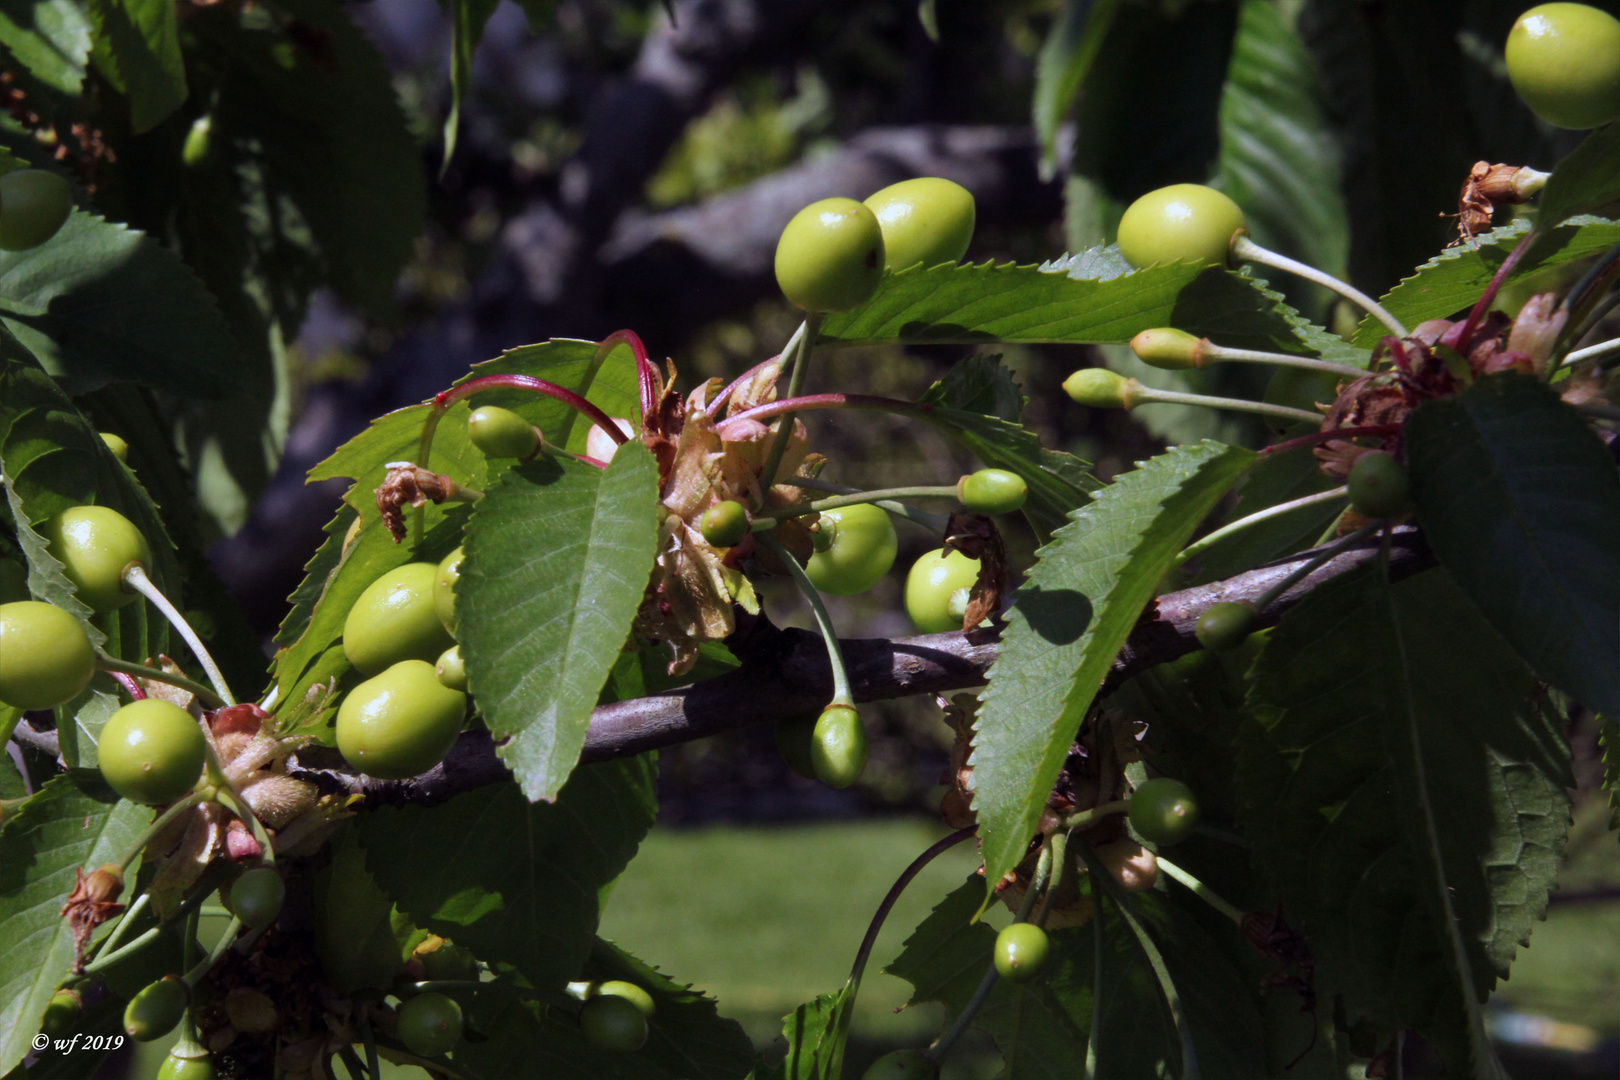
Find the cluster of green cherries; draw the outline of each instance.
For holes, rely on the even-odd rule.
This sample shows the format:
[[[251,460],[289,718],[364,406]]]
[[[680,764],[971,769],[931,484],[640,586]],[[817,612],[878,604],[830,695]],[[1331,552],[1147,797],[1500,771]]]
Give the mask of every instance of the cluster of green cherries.
[[[1131,829],[1139,839],[1162,849],[1185,840],[1196,826],[1199,815],[1195,794],[1182,781],[1162,777],[1143,781],[1126,801],[1125,810]],[[1039,918],[1029,918],[1034,892],[1032,888],[1020,917],[997,933],[992,952],[992,963],[996,976],[1017,984],[1026,984],[1038,979],[1047,968],[1052,953],[1050,939]],[[863,1075],[863,1080],[936,1080],[939,1074],[939,1061],[950,1044],[938,1043],[927,1051],[909,1048],[891,1052],[877,1059]]]

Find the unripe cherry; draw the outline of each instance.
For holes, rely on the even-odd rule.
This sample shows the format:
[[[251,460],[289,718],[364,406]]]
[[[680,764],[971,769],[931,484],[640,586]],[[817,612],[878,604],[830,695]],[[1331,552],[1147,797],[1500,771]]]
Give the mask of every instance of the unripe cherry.
[[[454,641],[439,618],[434,596],[435,582],[441,568],[433,563],[413,562],[394,568],[377,579],[360,594],[344,621],[343,649],[350,662],[365,675],[375,675],[406,658],[432,662]]]
[[[811,744],[811,759],[817,778],[830,787],[842,789],[853,785],[862,775],[867,761],[868,747],[867,735],[856,709],[848,705],[834,704],[828,706],[816,721]]]
[[[1186,784],[1170,778],[1155,778],[1144,781],[1130,797],[1128,815],[1130,824],[1143,839],[1160,846],[1174,845],[1190,835],[1197,823],[1199,814],[1196,796]]]
[[[55,606],[37,601],[23,600],[0,605],[0,701],[25,710],[54,708],[75,699],[88,686],[96,670],[96,656],[84,626],[74,616]]]
[[[99,614],[114,610],[136,600],[139,594],[124,583],[124,573],[131,564],[151,567],[152,553],[146,539],[126,517],[110,507],[87,505],[67,509],[41,524],[40,533],[49,543],[51,554],[63,565],[64,573],[74,585],[78,598]]]
[[[905,589],[905,605],[907,613],[921,634],[942,633],[961,629],[968,599],[979,574],[980,562],[952,549],[939,548],[924,554],[912,566],[908,573]]]
[[[397,1018],[399,1035],[411,1052],[422,1057],[436,1057],[449,1052],[460,1041],[463,1031],[463,1015],[460,1005],[452,998],[437,992],[425,992],[408,999],[399,1009]]]
[[[440,683],[448,689],[466,693],[468,683],[464,662],[458,645],[454,645],[441,654],[435,666],[435,673]]]
[[[439,562],[432,589],[433,606],[436,614],[446,631],[453,635],[457,629],[455,610],[455,592],[464,558],[463,548],[458,546]]]
[[[1251,603],[1240,602],[1219,602],[1211,605],[1201,613],[1195,624],[1195,637],[1204,647],[1213,651],[1226,651],[1241,647],[1258,625],[1258,615]]]
[[[445,757],[460,731],[467,695],[442,686],[432,665],[415,659],[401,662],[350,690],[339,707],[335,730],[338,748],[347,762],[361,773],[381,779],[407,779],[429,771]]]
[[[1403,517],[1412,511],[1411,485],[1407,472],[1388,452],[1370,451],[1357,457],[1351,468],[1346,480],[1351,507],[1369,518],[1386,519]]]
[[[1243,212],[1229,197],[1204,185],[1175,184],[1147,193],[1131,204],[1121,218],[1117,236],[1120,253],[1134,269],[1161,262],[1188,261],[1202,264],[1225,265],[1232,237],[1246,227]]]
[[[1620,117],[1620,20],[1592,6],[1576,3],[1548,3],[1535,6],[1521,14],[1510,31],[1504,48],[1508,76],[1518,95],[1535,114],[1553,126],[1572,129],[1595,128]]]
[[[807,575],[818,590],[835,595],[853,595],[867,590],[884,577],[892,565],[898,549],[898,543],[894,528],[887,511],[873,504],[863,503],[822,511],[817,533],[813,536],[815,551],[805,568]]]
[[[518,414],[500,407],[486,406],[473,411],[468,422],[469,439],[476,447],[489,457],[525,459],[532,456],[540,447],[540,437],[538,431]]]
[[[1050,940],[1042,928],[1030,922],[1015,922],[1001,930],[997,936],[994,952],[994,964],[999,974],[1013,982],[1024,983],[1036,978],[1044,968],[1050,956]]]
[[[99,436],[108,448],[119,461],[127,463],[128,451],[128,444],[121,436],[108,432],[100,432]]]
[[[23,169],[0,175],[0,250],[19,251],[34,248],[51,239],[65,222],[73,207],[71,187],[66,179],[53,172],[37,169]]]
[[[1022,508],[1028,493],[1027,482],[1019,475],[1010,471],[996,468],[984,468],[960,478],[957,485],[958,497],[966,508],[974,512],[995,515],[1012,513]]]
[[[901,270],[921,263],[924,267],[959,261],[965,253],[973,235],[976,218],[975,202],[971,193],[952,181],[937,177],[920,177],[890,185],[863,201],[879,221],[884,247],[886,269]]]
[[[206,743],[198,722],[182,708],[160,698],[145,698],[123,706],[103,725],[98,750],[98,764],[107,784],[122,797],[142,804],[159,805],[174,801],[189,793],[201,776],[206,756]]]
[[[596,989],[596,994],[615,996],[631,1002],[650,1020],[656,1013],[656,1003],[650,994],[643,988],[636,984],[621,980],[609,980],[601,983]]]
[[[1062,384],[1066,393],[1079,404],[1097,408],[1130,409],[1130,388],[1134,381],[1105,368],[1085,368],[1072,373]]]
[[[1175,328],[1157,328],[1142,331],[1131,339],[1130,346],[1135,354],[1144,362],[1154,367],[1170,370],[1181,370],[1201,367],[1202,350],[1207,341]]]
[[[130,1000],[124,1012],[124,1029],[134,1040],[146,1042],[156,1040],[172,1031],[184,1014],[190,998],[189,988],[183,980],[171,975],[147,985]]]
[[[245,871],[229,886],[226,906],[247,928],[254,929],[270,925],[279,916],[285,897],[285,884],[277,871],[270,866],[259,866]]]
[[[729,548],[737,545],[749,534],[750,520],[746,509],[741,503],[734,500],[724,500],[708,508],[700,518],[699,528],[705,542],[716,548]]]
[[[636,1004],[622,997],[607,995],[592,997],[583,1003],[579,1013],[579,1024],[587,1042],[599,1049],[625,1053],[634,1052],[644,1045],[649,1033],[647,1018]]]
[[[775,253],[775,272],[779,286],[790,303],[812,313],[848,311],[865,303],[877,289],[886,266],[883,234],[877,218],[869,207],[848,198],[829,198],[810,204],[797,213],[783,230]]]

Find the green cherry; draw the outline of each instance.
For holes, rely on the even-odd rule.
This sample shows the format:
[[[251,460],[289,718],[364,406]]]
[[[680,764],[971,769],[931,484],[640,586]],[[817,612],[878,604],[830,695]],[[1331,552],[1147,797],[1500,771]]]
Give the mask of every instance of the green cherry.
[[[937,1066],[920,1051],[913,1049],[903,1049],[888,1053],[874,1061],[863,1074],[862,1080],[936,1080],[938,1073]]]
[[[107,447],[119,461],[127,463],[128,453],[128,444],[121,436],[108,432],[100,432],[99,436]]]
[[[453,999],[438,992],[425,992],[412,997],[400,1006],[397,1016],[397,1029],[400,1037],[413,1054],[423,1057],[437,1057],[449,1052],[460,1041],[463,1031],[463,1018],[461,1006]]]
[[[1219,602],[1211,605],[1201,613],[1195,624],[1195,635],[1200,644],[1213,651],[1227,651],[1240,647],[1258,626],[1258,616],[1252,604],[1245,602]]]
[[[24,600],[0,605],[0,701],[25,710],[54,708],[75,699],[89,684],[96,671],[96,655],[82,623],[68,612],[43,602]]]
[[[817,779],[831,787],[842,789],[853,785],[862,775],[867,761],[868,745],[866,732],[856,709],[851,706],[834,704],[827,707],[817,720],[812,734],[811,749],[812,763]]]
[[[1388,452],[1373,451],[1360,455],[1353,464],[1347,478],[1348,495],[1352,507],[1366,517],[1380,519],[1404,517],[1412,508],[1410,480],[1406,471]]]
[[[940,548],[924,554],[912,566],[907,576],[905,591],[906,612],[920,633],[930,634],[961,630],[969,595],[978,575],[981,562],[953,549]]]
[[[973,512],[994,515],[1013,513],[1022,508],[1028,493],[1027,482],[1016,473],[996,468],[985,468],[960,478],[957,485],[958,497],[965,507]]]
[[[155,1075],[155,1080],[216,1080],[217,1073],[210,1057],[206,1056],[192,1058],[180,1056],[172,1051],[164,1060]]]
[[[418,561],[394,568],[381,576],[363,591],[344,620],[343,647],[348,660],[365,675],[375,675],[405,659],[433,661],[454,642],[438,615],[434,592],[441,566]]]
[[[1225,265],[1232,237],[1246,226],[1242,210],[1227,196],[1204,185],[1178,184],[1148,192],[1130,205],[1121,219],[1117,236],[1121,254],[1132,267],[1138,269],[1160,262],[1185,261],[1211,265]]]
[[[187,984],[178,977],[170,975],[148,985],[138,992],[127,1005],[123,1016],[124,1030],[135,1040],[145,1042],[153,1041],[169,1033],[178,1024],[188,1005],[190,994]]]
[[[73,206],[71,188],[67,180],[53,172],[35,169],[23,169],[0,175],[0,250],[19,251],[34,248],[51,239],[65,222]]]
[[[458,583],[464,555],[463,548],[458,547],[443,558],[438,565],[432,589],[432,596],[435,613],[448,633],[455,634],[457,627],[454,609],[455,599],[455,589]]]
[[[1024,983],[1037,977],[1048,961],[1050,950],[1049,938],[1042,928],[1027,922],[1016,922],[1004,928],[997,936],[994,949],[994,964],[999,974],[1013,982]]]
[[[1129,344],[1134,353],[1145,363],[1158,368],[1170,370],[1182,370],[1202,367],[1201,353],[1206,340],[1175,328],[1155,328],[1140,332],[1132,338]]]
[[[150,567],[153,555],[146,539],[128,519],[115,510],[103,506],[88,505],[68,509],[47,520],[40,528],[40,534],[47,540],[52,555],[63,564],[65,574],[74,585],[78,598],[100,615],[136,601],[140,594],[125,586],[123,578],[127,567],[133,564]]]
[[[656,1013],[656,1005],[650,994],[643,988],[636,984],[621,980],[609,980],[600,984],[596,991],[597,994],[615,996],[631,1002],[641,1011],[644,1016],[650,1019]]]
[[[133,702],[118,709],[102,728],[98,750],[98,764],[105,780],[119,795],[134,802],[156,805],[172,802],[190,792],[202,774],[207,746],[198,721],[178,706],[156,697]]]
[[[382,779],[407,779],[429,771],[442,760],[456,740],[462,724],[467,695],[441,685],[433,665],[416,659],[402,661],[350,690],[339,707],[335,730],[337,745],[345,760],[362,774]]]
[[[276,870],[268,866],[260,866],[245,871],[230,885],[224,905],[248,928],[257,929],[273,922],[280,913],[285,897],[285,884]]]
[[[975,227],[976,209],[973,195],[957,183],[938,177],[919,177],[886,187],[865,200],[865,205],[872,210],[881,227],[887,270],[900,270],[919,264],[929,266],[960,261],[969,246]]]
[[[614,995],[598,995],[586,1000],[579,1011],[579,1023],[587,1042],[599,1049],[625,1053],[634,1052],[644,1044],[649,1033],[647,1018],[637,1004],[623,997]]]
[[[453,645],[440,655],[435,665],[435,673],[440,683],[449,689],[465,693],[468,685],[465,665],[458,645]]]
[[[1196,825],[1199,816],[1196,796],[1186,784],[1170,778],[1154,778],[1146,781],[1137,788],[1129,800],[1128,818],[1133,829],[1145,840],[1159,846],[1173,845],[1186,839]]]
[[[48,1001],[39,1026],[40,1032],[53,1038],[69,1036],[76,1030],[83,1010],[82,1000],[76,991],[64,988],[56,991]]]
[[[1547,3],[1531,8],[1520,15],[1510,31],[1504,48],[1508,76],[1518,95],[1537,116],[1553,126],[1571,129],[1595,128],[1620,117],[1620,20],[1596,8],[1580,3]]]
[[[892,567],[898,548],[896,533],[887,511],[869,502],[822,511],[815,540],[816,549],[805,568],[808,577],[819,591],[835,595],[852,595],[871,589]]]
[[[539,449],[540,437],[536,429],[515,412],[499,407],[487,406],[473,411],[468,422],[469,438],[477,448],[489,457],[527,459]]]
[[[848,198],[831,198],[812,203],[794,216],[782,232],[775,254],[775,275],[785,297],[796,306],[813,313],[848,311],[861,305],[873,295],[881,280],[885,264],[884,235],[875,214],[865,205]]]
[[[717,548],[729,548],[737,545],[747,536],[750,528],[750,520],[746,509],[741,503],[734,500],[724,500],[708,508],[700,518],[699,529],[706,543]]]
[[[1094,367],[1081,369],[1070,375],[1062,384],[1064,390],[1076,403],[1094,408],[1127,409],[1131,407],[1130,392],[1130,380],[1108,369]]]

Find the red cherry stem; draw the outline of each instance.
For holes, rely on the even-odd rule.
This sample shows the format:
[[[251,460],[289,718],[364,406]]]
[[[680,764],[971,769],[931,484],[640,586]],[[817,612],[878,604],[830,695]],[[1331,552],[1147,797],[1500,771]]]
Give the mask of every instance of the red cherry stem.
[[[482,376],[435,395],[429,423],[433,423],[453,404],[481,391],[500,388],[523,390],[549,396],[572,408],[594,424],[600,427],[618,444],[623,445],[629,439],[601,409],[577,393],[540,378],[515,374]],[[427,468],[426,451],[431,439],[431,432],[424,428],[423,449],[417,464]]]
[[[1503,262],[1472,309],[1460,330],[1448,331],[1441,341],[1447,344],[1468,342],[1501,288],[1535,240],[1539,239],[1538,231],[1532,228]]]
[[[852,985],[858,984],[863,976],[865,967],[884,922],[906,887],[928,864],[945,851],[975,834],[975,827],[970,826],[953,833],[932,845],[917,857],[898,877],[876,910],[857,953],[851,972],[850,981]]]
[[[212,688],[184,677],[158,669],[107,656],[97,656],[97,667],[109,673],[122,673],[172,685],[186,690],[195,695],[211,708],[218,708],[227,704]]]
[[[1264,448],[1259,452],[1263,455],[1282,453],[1336,439],[1345,439],[1363,437],[1389,437],[1399,434],[1400,428],[1396,425],[1372,425],[1366,426],[1331,429],[1296,438]]]
[[[144,700],[147,696],[137,681],[130,675],[123,672],[108,672],[134,701]]]
[[[926,417],[933,409],[928,405],[879,396],[836,393],[827,393],[785,399],[761,405],[738,414],[729,420],[749,419],[763,422],[776,417],[800,412],[833,409],[865,409],[890,412],[915,417]]]
[[[598,344],[595,360],[598,364],[621,344],[630,348],[636,361],[642,416],[650,415],[658,406],[659,386],[659,374],[655,365],[651,363],[647,349],[635,331],[624,329],[612,333]]]
[[[749,369],[726,386],[707,407],[707,412],[711,420],[717,418],[727,402],[735,391],[746,382],[756,376],[769,365],[780,360],[781,355],[779,354]]]

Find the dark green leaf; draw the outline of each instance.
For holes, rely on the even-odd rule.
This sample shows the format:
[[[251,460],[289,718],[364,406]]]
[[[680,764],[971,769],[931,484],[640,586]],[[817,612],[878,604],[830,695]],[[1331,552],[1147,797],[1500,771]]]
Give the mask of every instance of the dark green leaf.
[[[1517,221],[1479,236],[1473,243],[1450,247],[1424,264],[1379,301],[1410,330],[1427,319],[1448,317],[1473,306],[1506,258],[1530,230],[1529,222]],[[1600,253],[1620,241],[1620,222],[1599,218],[1584,217],[1566,222],[1542,236],[1506,279],[1509,285],[1537,273]],[[1356,332],[1354,343],[1370,349],[1388,330],[1373,317],[1367,315]]]
[[[625,644],[651,574],[658,543],[658,467],[643,443],[633,440],[622,445],[605,470],[567,458],[547,458],[519,465],[502,476],[478,503],[468,527],[465,562],[457,591],[458,631],[472,689],[505,760],[531,800],[553,800],[577,763],[591,716],[607,677]]]
[[[91,46],[91,25],[83,4],[70,0],[3,0],[0,4],[0,43],[32,74],[53,89],[75,96],[79,94]]]
[[[444,125],[444,149],[442,170],[447,168],[455,150],[461,106],[472,86],[473,60],[485,26],[498,5],[499,0],[448,0],[451,11],[451,107]]]
[[[1200,582],[1223,580],[1275,558],[1311,546],[1347,504],[1343,499],[1294,510],[1246,528],[1219,541],[1195,557],[1196,580]],[[1218,524],[1226,524],[1292,500],[1330,490],[1337,485],[1321,471],[1315,458],[1308,452],[1300,451],[1267,456],[1245,477],[1235,504]]]
[[[1527,376],[1504,374],[1480,380],[1456,398],[1427,403],[1413,413],[1405,439],[1418,514],[1428,540],[1460,587],[1537,673],[1606,717],[1620,715],[1620,508],[1620,483],[1614,462],[1583,420],[1542,384]]]
[[[1541,195],[1539,220],[1543,226],[1557,225],[1578,214],[1598,212],[1620,199],[1620,127],[1610,123],[1593,131],[1578,148],[1557,164]]]
[[[119,860],[151,819],[151,809],[120,800],[92,773],[74,772],[48,782],[40,793],[0,828],[0,1072],[8,1071],[26,1056],[49,997],[69,973],[74,957],[72,933],[60,911],[75,882],[75,871]]]
[[[514,783],[493,784],[471,791],[433,808],[384,808],[361,816],[357,828],[370,871],[384,890],[415,923],[464,945],[485,962],[519,975],[537,989],[559,988],[578,977],[587,960],[599,918],[598,891],[624,869],[656,815],[651,759],[635,758],[577,768],[555,804],[530,803]]]
[[[1011,372],[1001,363],[998,355],[972,354],[960,360],[918,399],[923,403],[979,413],[1013,424],[1019,423],[1025,399]]]
[[[366,855],[353,829],[344,832],[341,841],[333,844],[331,861],[316,874],[314,887],[315,946],[324,976],[339,993],[388,988],[405,968],[404,944],[415,929],[397,917],[392,903],[365,866]]]
[[[1049,177],[1055,169],[1057,132],[1103,45],[1119,5],[1118,0],[1104,0],[1094,3],[1083,0],[1066,0],[1044,43],[1037,59],[1032,107],[1034,128],[1041,147],[1041,172]]]
[[[170,0],[91,0],[89,10],[97,33],[91,56],[98,71],[113,87],[131,100],[131,128],[136,135],[152,130],[185,101],[188,94],[184,59],[181,52],[176,5]]]
[[[1269,0],[1247,0],[1240,6],[1239,25],[1220,105],[1221,149],[1215,185],[1243,208],[1251,235],[1259,243],[1336,275],[1344,274],[1349,242],[1335,140],[1329,130],[1316,68],[1288,17]],[[1313,311],[1325,309],[1328,294],[1319,291]]]
[[[1251,452],[1214,443],[1171,449],[1098,492],[1093,503],[1078,510],[1045,548],[1016,599],[976,724],[974,755],[975,800],[988,882],[995,883],[1021,861],[1063,761],[1115,655],[1194,528],[1257,458]]]
[[[788,1045],[787,1055],[778,1067],[765,1075],[775,1080],[840,1080],[849,1024],[853,1012],[855,997],[852,986],[847,985],[839,991],[822,995],[800,1006],[783,1021],[783,1037]]]
[[[1296,324],[1298,315],[1280,306],[1276,297],[1246,275],[1184,263],[1158,265],[1121,276],[1073,276],[1097,273],[1096,265],[1077,256],[1040,267],[1010,265],[944,265],[886,275],[873,299],[852,312],[828,316],[821,337],[841,344],[1021,342],[1026,343],[1124,343],[1141,330],[1172,325],[1228,346],[1315,355],[1318,349]]]
[[[74,395],[114,381],[137,381],[182,397],[223,395],[238,375],[237,350],[212,297],[183,261],[145,235],[82,212],[74,212],[52,240],[33,250],[0,254],[0,319]]]
[[[1260,863],[1277,886],[1289,921],[1306,934],[1328,984],[1345,995],[1347,1007],[1384,1025],[1414,1028],[1437,1042],[1459,1075],[1501,1076],[1484,1034],[1479,1005],[1544,910],[1568,824],[1568,753],[1553,722],[1533,701],[1534,680],[1440,570],[1390,586],[1375,565],[1319,588],[1275,628],[1254,669],[1250,704],[1254,721],[1239,753],[1240,817]]]

